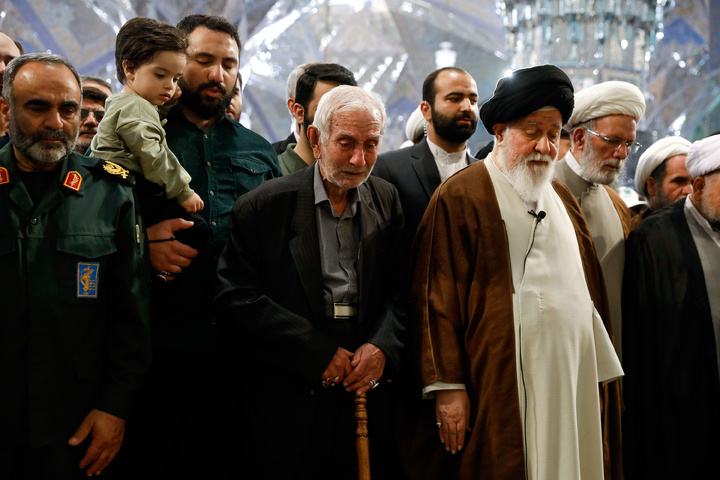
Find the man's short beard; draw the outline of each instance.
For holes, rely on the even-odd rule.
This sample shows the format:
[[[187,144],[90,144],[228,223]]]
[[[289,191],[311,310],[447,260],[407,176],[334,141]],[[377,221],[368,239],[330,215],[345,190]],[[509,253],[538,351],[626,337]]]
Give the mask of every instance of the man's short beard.
[[[657,187],[657,192],[654,198],[650,199],[650,202],[655,206],[654,211],[658,210],[666,206],[670,205],[674,202],[667,197],[663,189],[661,184]],[[676,199],[679,200],[683,199],[688,195],[681,195]]]
[[[437,135],[441,138],[452,143],[459,144],[468,140],[474,133],[476,129],[478,120],[472,116],[471,112],[465,112],[452,117],[446,116],[434,110],[431,111],[433,127]],[[465,118],[472,122],[468,125],[458,125],[457,121]]]
[[[9,126],[9,132],[12,143],[25,157],[29,161],[34,164],[45,167],[54,165],[67,157],[73,150],[78,136],[79,130],[75,133],[74,139],[63,130],[40,130],[31,134],[27,134],[21,130],[15,119],[14,115],[10,115]],[[44,146],[39,142],[44,139],[58,139],[62,141],[61,143],[56,145],[51,144]]]
[[[537,202],[546,189],[550,186],[554,171],[554,160],[548,155],[537,152],[532,153],[526,156],[521,156],[511,149],[502,148],[493,154],[497,158],[500,169],[505,175],[512,186],[524,202]],[[544,161],[545,165],[529,165],[530,161]]]
[[[589,138],[585,144],[586,148],[582,151],[580,156],[577,160],[583,173],[583,178],[592,183],[606,185],[613,184],[617,179],[621,171],[625,160],[617,159],[613,157],[609,159],[603,158],[602,154],[596,150]],[[602,168],[609,164],[618,166],[617,170],[613,170],[603,173]]]
[[[232,100],[232,89],[229,93],[222,83],[214,82],[209,82],[199,85],[197,89],[191,89],[181,78],[178,82],[182,90],[182,94],[180,97],[179,102],[184,105],[191,111],[201,118],[207,120],[219,117],[226,111]],[[223,94],[222,97],[204,99],[201,92],[206,88],[211,88],[214,87],[220,88]]]

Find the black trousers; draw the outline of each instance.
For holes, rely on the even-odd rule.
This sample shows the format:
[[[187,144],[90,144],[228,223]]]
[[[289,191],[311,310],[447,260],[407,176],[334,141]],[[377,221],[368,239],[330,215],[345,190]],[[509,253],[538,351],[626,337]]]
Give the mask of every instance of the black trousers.
[[[224,390],[227,379],[215,351],[160,350],[156,348],[153,352],[153,364],[127,420],[126,436],[111,473],[111,480],[171,479],[176,480],[199,480],[216,477],[214,470],[218,468],[219,456],[229,424],[226,418],[228,410],[224,404],[228,398]]]
[[[65,443],[39,447],[0,447],[0,478],[16,480],[76,480],[87,479],[86,469],[80,469],[79,464],[90,444],[90,439],[86,439],[80,445],[73,447]],[[92,477],[99,479],[107,479],[109,470],[113,467],[112,462],[101,475]]]
[[[313,390],[309,384],[285,377],[281,369],[266,378],[253,378],[256,368],[247,360],[237,365],[235,375],[241,380],[235,411],[240,412],[240,417],[235,419],[234,435],[229,446],[224,452],[224,474],[217,477],[254,480],[352,480],[357,478],[356,430],[354,393],[346,392],[342,385],[322,388],[319,377]],[[393,440],[393,412],[392,408],[393,390],[391,385],[383,383],[381,387],[368,393],[369,436],[371,473],[373,480],[403,480],[403,476]],[[355,321],[326,318],[316,326],[336,341],[342,347],[354,353],[358,346]],[[303,411],[297,409],[293,402],[305,403],[308,408]],[[312,397],[312,407],[298,392]],[[288,434],[299,441],[283,442]],[[260,389],[263,400],[257,400],[256,395]],[[288,417],[289,411],[303,419]],[[304,425],[298,436],[298,425]]]

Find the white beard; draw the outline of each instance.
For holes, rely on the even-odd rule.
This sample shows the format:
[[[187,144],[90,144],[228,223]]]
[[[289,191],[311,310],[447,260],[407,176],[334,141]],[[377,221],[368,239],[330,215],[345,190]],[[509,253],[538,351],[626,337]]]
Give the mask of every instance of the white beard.
[[[552,157],[537,152],[520,158],[511,151],[507,152],[502,148],[497,154],[499,166],[512,186],[524,202],[529,203],[536,203],[544,191],[550,186],[554,171],[554,163]],[[546,163],[541,166],[530,166],[529,161],[542,161]],[[514,160],[509,159],[513,156]]]
[[[600,153],[595,150],[592,142],[586,142],[587,147],[580,157],[577,159],[583,173],[582,177],[589,182],[604,185],[611,185],[616,181],[622,169],[625,159],[621,160],[614,158],[605,160]],[[616,171],[603,172],[602,168],[609,164],[620,167]]]

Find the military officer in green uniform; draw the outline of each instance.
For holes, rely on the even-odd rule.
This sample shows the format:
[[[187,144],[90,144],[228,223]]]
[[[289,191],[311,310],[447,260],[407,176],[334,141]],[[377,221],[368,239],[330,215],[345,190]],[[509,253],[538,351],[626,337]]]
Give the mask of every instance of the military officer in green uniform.
[[[71,64],[59,56],[42,53],[17,57],[6,67],[0,114],[9,121],[11,142],[0,151],[0,377],[0,477],[17,479],[78,478],[101,473],[119,450],[125,430],[125,415],[150,363],[148,292],[149,288],[144,232],[133,201],[132,180],[125,169],[72,152],[80,124],[81,89],[79,76]]]

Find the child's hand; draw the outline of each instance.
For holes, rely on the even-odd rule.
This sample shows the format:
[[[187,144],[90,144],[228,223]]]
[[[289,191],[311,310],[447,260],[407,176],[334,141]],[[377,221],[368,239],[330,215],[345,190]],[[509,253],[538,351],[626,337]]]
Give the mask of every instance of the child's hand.
[[[180,204],[186,211],[192,213],[201,211],[204,207],[204,203],[197,193],[193,193],[193,195],[188,199]]]

